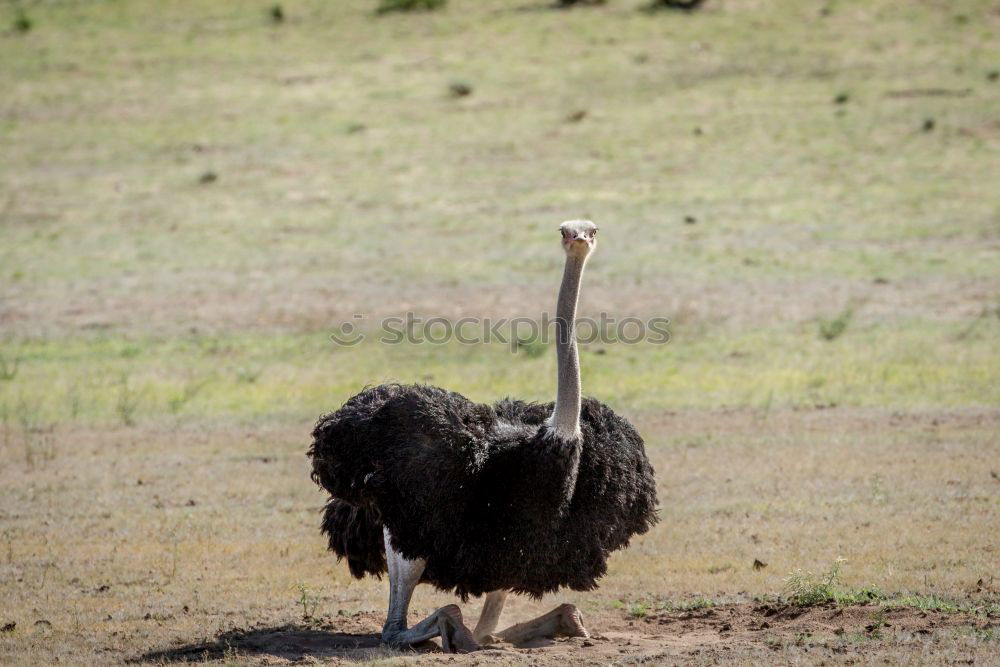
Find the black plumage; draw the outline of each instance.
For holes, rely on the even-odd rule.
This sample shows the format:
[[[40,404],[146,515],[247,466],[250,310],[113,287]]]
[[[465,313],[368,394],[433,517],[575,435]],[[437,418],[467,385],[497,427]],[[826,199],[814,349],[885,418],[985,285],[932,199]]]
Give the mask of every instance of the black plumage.
[[[313,479],[331,494],[322,525],[332,551],[346,559],[353,576],[380,575],[387,570],[381,528],[388,527],[395,549],[408,559],[423,558],[427,564],[421,580],[465,599],[501,588],[537,597],[564,587],[579,590],[595,589],[611,552],[627,545],[632,536],[646,532],[656,520],[656,498],[653,471],[645,455],[643,441],[631,424],[594,399],[582,400],[580,438],[558,438],[545,423],[554,406],[506,399],[492,405],[476,404],[461,395],[432,386],[387,384],[364,390],[318,421],[309,453],[313,463]]]

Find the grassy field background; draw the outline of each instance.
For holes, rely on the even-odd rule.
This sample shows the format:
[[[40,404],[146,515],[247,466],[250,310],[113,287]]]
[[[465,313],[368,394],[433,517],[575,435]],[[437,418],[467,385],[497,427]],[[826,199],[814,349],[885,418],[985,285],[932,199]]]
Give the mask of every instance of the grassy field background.
[[[432,382],[484,401],[508,394],[548,401],[554,390],[554,356],[544,346],[379,344],[375,329],[385,316],[536,317],[552,308],[562,260],[555,227],[564,219],[590,215],[603,230],[584,285],[581,314],[671,318],[669,345],[588,344],[582,350],[584,389],[637,422],[658,472],[663,522],[617,557],[600,591],[568,595],[600,623],[630,622],[682,600],[742,601],[783,594],[789,572],[825,570],[841,556],[844,591],[876,586],[899,600],[966,611],[973,626],[997,614],[1000,516],[1000,129],[1000,14],[992,1],[709,1],[697,13],[645,12],[628,0],[558,12],[532,2],[453,0],[445,11],[375,17],[372,1],[287,1],[283,23],[268,18],[272,2],[37,1],[0,3],[0,600],[0,661],[115,661],[251,625],[295,622],[315,597],[314,615],[363,614],[377,630],[385,583],[355,582],[324,551],[304,452],[313,420],[367,384],[390,380]],[[914,643],[901,637],[851,644],[849,654],[997,656],[997,643],[981,632]],[[368,341],[353,347],[335,346],[329,335],[357,314]],[[416,605],[425,611],[448,598],[421,591]],[[788,660],[805,659],[787,641]]]

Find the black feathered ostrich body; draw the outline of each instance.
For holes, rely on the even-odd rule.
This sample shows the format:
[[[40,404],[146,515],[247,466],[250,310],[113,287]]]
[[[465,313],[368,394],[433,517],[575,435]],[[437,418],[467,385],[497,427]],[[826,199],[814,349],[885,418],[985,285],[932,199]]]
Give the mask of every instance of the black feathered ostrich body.
[[[427,560],[421,580],[465,598],[501,589],[538,597],[562,587],[588,591],[605,572],[606,557],[648,527],[655,500],[650,471],[637,431],[607,407],[591,399],[582,402],[581,439],[566,441],[554,435],[545,423],[553,407],[506,400],[492,406],[473,403],[459,394],[428,386],[383,385],[362,392],[317,425],[316,440],[332,445],[322,454],[325,465],[317,466],[318,481],[332,494],[323,523],[332,550],[347,560],[354,576],[386,572],[382,527],[393,536],[393,545],[405,558]]]
[[[655,523],[655,482],[639,435],[629,422],[595,399],[581,399],[574,321],[580,282],[587,257],[595,245],[596,228],[591,221],[569,221],[560,227],[567,258],[556,316],[558,388],[556,404],[538,404],[506,399],[491,405],[476,404],[456,393],[430,386],[389,384],[363,390],[337,411],[321,418],[312,435],[313,478],[331,494],[322,523],[332,550],[347,561],[353,576],[390,574],[390,610],[381,638],[392,645],[411,645],[439,635],[445,650],[469,651],[493,636],[507,591],[538,597],[561,588],[592,590],[606,570],[607,556]],[[462,597],[488,595],[474,635],[466,628],[456,605],[445,606],[412,628],[407,628],[406,614],[413,587],[423,581]],[[574,605],[561,605],[548,614],[498,633],[500,639],[516,643],[541,636],[588,636]]]

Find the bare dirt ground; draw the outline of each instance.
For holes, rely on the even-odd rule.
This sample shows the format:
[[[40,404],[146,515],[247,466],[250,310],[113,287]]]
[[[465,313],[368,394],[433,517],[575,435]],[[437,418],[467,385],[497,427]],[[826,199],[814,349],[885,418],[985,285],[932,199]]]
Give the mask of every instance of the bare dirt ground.
[[[847,662],[873,659],[890,644],[910,645],[909,650],[949,660],[985,663],[1000,657],[987,646],[977,646],[973,638],[996,632],[1000,621],[917,609],[882,610],[875,606],[838,607],[832,604],[811,608],[755,603],[742,603],[686,612],[662,612],[637,620],[623,620],[621,615],[605,614],[592,619],[604,628],[587,639],[573,638],[539,641],[521,647],[495,643],[460,659],[465,664],[655,664],[669,661],[689,663],[742,661],[782,662],[786,660]],[[179,662],[221,659],[236,655],[261,664],[282,664],[317,659],[348,663],[394,658],[405,659],[407,664],[431,664],[455,662],[457,657],[443,653],[433,641],[415,651],[399,652],[379,647],[378,633],[382,619],[376,612],[308,624],[234,629],[209,641],[149,652],[135,658],[136,662]],[[960,648],[962,638],[973,639]]]
[[[355,581],[326,551],[317,525],[323,496],[309,481],[301,424],[214,423],[58,431],[50,458],[30,466],[17,456],[0,473],[4,497],[0,559],[0,664],[216,661],[228,664],[388,661],[395,663],[527,664],[732,663],[936,663],[999,663],[996,529],[1000,475],[996,410],[918,412],[848,409],[812,409],[765,413],[745,410],[645,414],[639,421],[660,485],[661,523],[611,560],[609,573],[595,592],[567,592],[538,601],[514,598],[500,623],[524,621],[566,600],[578,605],[593,636],[589,640],[567,639],[523,647],[493,646],[469,656],[442,655],[432,644],[407,653],[378,647],[385,606],[385,581]],[[837,587],[848,592],[875,586],[887,595],[884,600],[803,607],[787,603],[786,577],[797,569],[821,573],[839,556],[846,559]],[[410,617],[419,618],[455,598],[420,587]],[[481,600],[461,604],[467,623],[475,623]],[[5,439],[8,454],[18,453],[18,433]]]

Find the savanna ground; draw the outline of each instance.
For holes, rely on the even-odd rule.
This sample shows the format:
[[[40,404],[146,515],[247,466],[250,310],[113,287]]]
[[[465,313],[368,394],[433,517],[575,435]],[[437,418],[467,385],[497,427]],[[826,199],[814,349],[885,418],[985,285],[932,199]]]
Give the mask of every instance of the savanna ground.
[[[529,1],[455,0],[442,12],[374,17],[371,2],[287,1],[277,23],[267,2],[23,1],[0,4],[0,662],[18,664],[204,660],[261,663],[303,660],[430,662],[961,662],[1000,663],[1000,168],[1000,9],[988,1],[709,0],[700,11],[645,13],[629,0],[559,12]],[[599,590],[512,602],[503,619],[516,621],[565,599],[579,604],[595,637],[532,647],[496,647],[465,658],[378,649],[386,583],[354,580],[326,553],[317,526],[323,495],[309,482],[305,450],[313,420],[366,384],[389,380],[434,382],[484,401],[508,394],[546,401],[554,393],[554,356],[535,340],[512,352],[504,344],[333,345],[329,336],[346,320],[369,330],[386,315],[533,317],[551,309],[562,260],[554,227],[583,214],[602,224],[601,244],[586,276],[581,314],[672,318],[670,345],[589,344],[581,349],[585,389],[636,421],[658,474],[662,522],[616,557]],[[411,615],[427,613],[453,598],[419,589]]]

